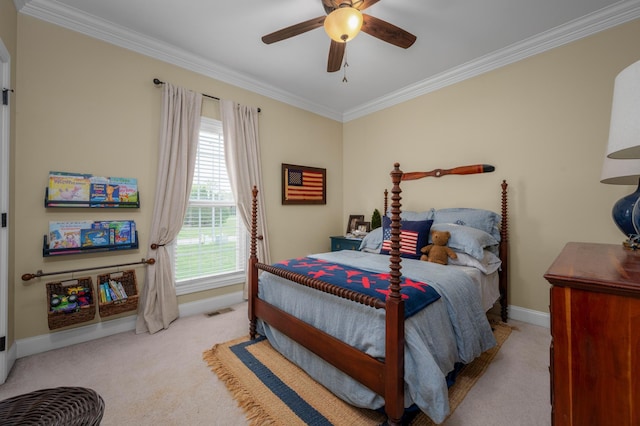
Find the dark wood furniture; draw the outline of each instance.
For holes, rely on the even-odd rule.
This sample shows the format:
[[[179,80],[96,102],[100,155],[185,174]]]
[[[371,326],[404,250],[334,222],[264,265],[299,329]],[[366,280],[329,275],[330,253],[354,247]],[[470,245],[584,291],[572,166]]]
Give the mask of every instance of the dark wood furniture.
[[[544,276],[552,284],[550,301],[552,342],[550,352],[552,423],[557,426],[576,426],[601,425],[634,426],[640,425],[640,252],[628,250],[621,245],[571,242],[567,244]]]
[[[449,174],[469,174],[493,171],[491,166],[466,166],[448,170],[438,169],[431,172],[420,172],[404,174],[396,163],[392,172],[391,237],[389,294],[386,302],[312,278],[258,262],[256,242],[259,237],[257,233],[257,188],[253,187],[251,234],[248,314],[250,322],[250,338],[256,338],[256,320],[260,318],[315,354],[383,397],[389,425],[401,425],[404,409],[404,303],[400,293],[401,269],[400,246],[401,181],[417,179],[430,176],[439,177]],[[385,309],[385,360],[376,359],[258,298],[258,270],[265,271],[300,284],[359,303],[379,309]],[[507,183],[503,180],[501,196],[502,213],[500,253],[503,264],[500,273],[501,312],[503,320],[507,321],[508,257],[507,201],[506,196]]]
[[[331,236],[331,251],[350,250],[358,250],[362,242],[362,239],[354,238],[348,238],[344,236]]]

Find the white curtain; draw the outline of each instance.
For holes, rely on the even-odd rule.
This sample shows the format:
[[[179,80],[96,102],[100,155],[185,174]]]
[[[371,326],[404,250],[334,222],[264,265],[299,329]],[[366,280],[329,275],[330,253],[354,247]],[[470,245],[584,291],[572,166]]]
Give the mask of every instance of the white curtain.
[[[264,188],[262,180],[258,132],[258,108],[240,105],[230,100],[221,100],[220,107],[224,137],[226,166],[228,171],[231,185],[237,206],[237,210],[247,230],[251,230],[252,189],[254,185],[258,188],[258,204],[257,231],[263,238],[257,242],[257,255],[260,262],[270,264],[270,257],[266,223],[264,196]],[[250,271],[247,270],[247,276],[244,289],[244,298],[248,297],[248,275]]]
[[[165,83],[163,89],[161,131],[159,141],[159,155],[154,208],[149,238],[150,244],[158,244],[157,250],[148,250],[148,258],[155,258],[155,264],[148,266],[145,283],[140,295],[136,328],[136,333],[148,332],[153,333],[167,328],[179,315],[172,258],[168,245],[174,241],[182,226],[190,194],[198,145],[202,98],[202,94]]]

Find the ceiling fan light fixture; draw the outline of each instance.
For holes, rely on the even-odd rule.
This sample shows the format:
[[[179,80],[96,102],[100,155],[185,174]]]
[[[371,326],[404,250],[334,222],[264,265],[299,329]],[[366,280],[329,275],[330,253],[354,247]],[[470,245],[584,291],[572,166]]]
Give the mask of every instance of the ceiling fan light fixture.
[[[363,18],[362,14],[359,10],[349,6],[350,7],[340,7],[334,10],[325,18],[324,25],[325,31],[331,39],[337,42],[346,42],[352,40],[359,32],[363,23]]]

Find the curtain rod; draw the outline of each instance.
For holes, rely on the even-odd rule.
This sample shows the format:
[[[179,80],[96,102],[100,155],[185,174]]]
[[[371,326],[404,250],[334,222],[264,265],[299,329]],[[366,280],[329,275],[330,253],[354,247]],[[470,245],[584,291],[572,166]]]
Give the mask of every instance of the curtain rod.
[[[42,270],[38,270],[35,274],[31,274],[27,273],[22,275],[22,281],[28,281],[34,278],[37,278],[45,276],[64,274],[87,271],[94,270],[115,268],[118,267],[126,266],[143,264],[144,265],[151,265],[155,264],[155,258],[143,259],[139,262],[135,262],[104,266],[83,268],[79,269],[70,270],[55,272],[47,273],[43,273]]]
[[[153,78],[153,83],[157,86],[165,84],[166,83],[162,81],[157,78]],[[202,93],[202,96],[219,101],[220,99],[220,98],[210,95]],[[262,109],[258,108],[258,112],[261,112],[261,110]]]

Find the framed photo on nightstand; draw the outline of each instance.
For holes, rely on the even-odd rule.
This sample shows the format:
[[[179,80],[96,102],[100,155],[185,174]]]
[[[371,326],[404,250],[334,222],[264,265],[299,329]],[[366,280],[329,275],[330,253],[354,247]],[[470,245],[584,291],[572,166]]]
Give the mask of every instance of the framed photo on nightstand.
[[[351,234],[355,230],[357,230],[357,223],[359,222],[363,222],[364,220],[364,215],[350,215],[349,217],[348,224],[346,232],[346,234]]]

